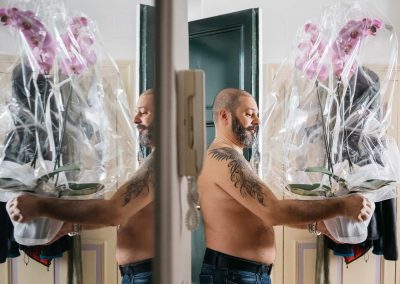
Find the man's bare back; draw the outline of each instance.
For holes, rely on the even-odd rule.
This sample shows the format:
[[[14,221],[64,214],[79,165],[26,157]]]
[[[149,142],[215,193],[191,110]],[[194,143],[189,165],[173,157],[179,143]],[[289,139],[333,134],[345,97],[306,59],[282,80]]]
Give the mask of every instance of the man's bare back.
[[[200,196],[201,210],[204,222],[206,243],[208,248],[238,257],[263,263],[270,264],[274,262],[276,253],[274,236],[274,232],[272,227],[264,223],[256,216],[233,198],[217,184],[217,177],[224,174],[223,168],[217,166],[214,159],[210,156],[208,151],[208,155],[205,158],[202,173],[198,181]],[[213,145],[214,146],[224,146],[222,145]]]

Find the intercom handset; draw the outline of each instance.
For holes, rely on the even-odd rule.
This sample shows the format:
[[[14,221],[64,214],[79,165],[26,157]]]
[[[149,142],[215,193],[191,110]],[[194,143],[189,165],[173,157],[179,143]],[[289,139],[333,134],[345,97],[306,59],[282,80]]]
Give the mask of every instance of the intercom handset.
[[[186,217],[186,222],[188,229],[193,230],[197,227],[199,216],[196,208],[199,200],[195,184],[196,178],[199,174],[201,170],[203,161],[203,156],[205,152],[205,123],[204,72],[201,70],[184,70],[177,72],[177,95],[178,109],[177,113],[178,129],[178,153],[179,165],[178,167],[179,175],[188,177],[189,187],[188,196],[189,210]]]
[[[177,91],[178,95],[178,120],[179,174],[181,176],[198,176],[202,166],[203,157],[205,149],[205,118],[204,95],[204,72],[201,70],[184,70],[182,71],[178,71],[178,87]]]

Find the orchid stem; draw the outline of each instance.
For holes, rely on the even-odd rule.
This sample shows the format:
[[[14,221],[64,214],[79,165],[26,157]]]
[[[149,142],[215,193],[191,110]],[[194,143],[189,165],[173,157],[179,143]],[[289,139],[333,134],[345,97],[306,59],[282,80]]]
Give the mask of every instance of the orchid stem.
[[[66,130],[66,124],[68,116],[69,105],[71,100],[72,92],[72,87],[70,84],[70,91],[69,95],[67,99],[67,103],[66,105],[64,118],[62,130],[61,139],[60,139],[57,151],[57,154],[54,166],[54,170],[59,166],[61,154],[61,151],[63,143]],[[55,183],[56,186],[58,181],[59,175],[59,173],[57,173]]]
[[[333,173],[333,167],[330,154],[330,148],[329,144],[325,127],[325,122],[321,100],[319,90],[318,81],[316,81],[317,93],[318,100],[320,108],[321,113],[322,125],[324,141],[325,146],[326,154],[328,165],[329,170]],[[329,181],[332,188],[332,182],[331,177],[329,177]]]

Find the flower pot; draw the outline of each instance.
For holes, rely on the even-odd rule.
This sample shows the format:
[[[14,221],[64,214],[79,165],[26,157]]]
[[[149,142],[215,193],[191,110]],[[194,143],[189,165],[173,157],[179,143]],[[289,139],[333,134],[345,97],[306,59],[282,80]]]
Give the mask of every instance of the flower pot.
[[[38,218],[26,223],[19,223],[13,221],[14,229],[14,237],[16,241],[20,244],[28,246],[38,245],[42,245],[46,244],[52,240],[57,234],[61,228],[64,222],[58,220],[41,217],[43,218]]]
[[[375,209],[375,205],[372,201],[372,211],[368,220],[361,222],[356,222],[344,217],[337,217],[330,219],[324,221],[325,224],[329,232],[335,240],[341,243],[353,244],[357,244],[365,241],[368,235],[368,226],[372,216],[373,212]]]

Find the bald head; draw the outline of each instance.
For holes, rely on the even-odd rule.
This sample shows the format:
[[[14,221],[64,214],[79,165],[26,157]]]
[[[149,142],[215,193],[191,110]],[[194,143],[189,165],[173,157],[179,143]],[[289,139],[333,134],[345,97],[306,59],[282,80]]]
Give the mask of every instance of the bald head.
[[[214,100],[212,112],[213,112],[213,117],[214,123],[217,123],[218,119],[219,113],[222,109],[225,109],[232,113],[234,113],[239,105],[240,99],[241,97],[246,96],[251,96],[249,93],[243,90],[232,88],[226,88],[228,89],[224,89],[218,93]]]
[[[149,95],[153,95],[154,97],[154,89],[148,89],[144,91],[141,95],[142,96]]]

